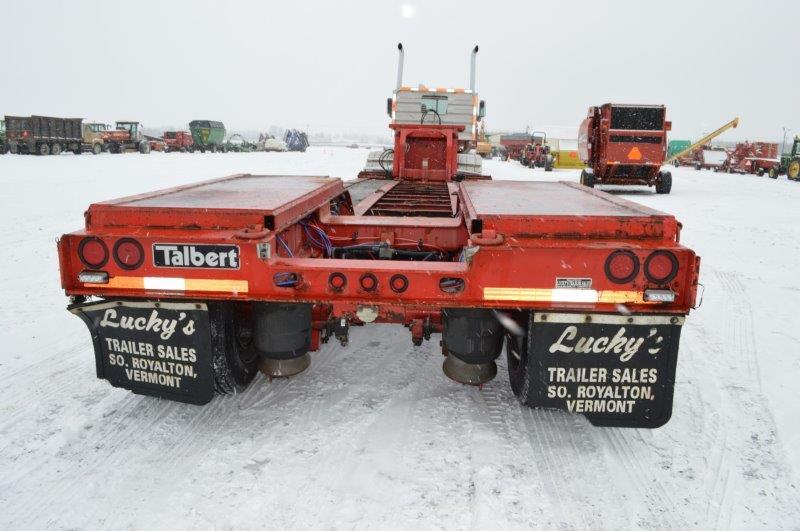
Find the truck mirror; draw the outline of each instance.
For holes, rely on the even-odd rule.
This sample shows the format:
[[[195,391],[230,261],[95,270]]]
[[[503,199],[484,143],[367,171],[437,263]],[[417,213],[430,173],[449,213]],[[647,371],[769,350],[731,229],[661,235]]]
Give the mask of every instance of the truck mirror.
[[[481,118],[485,117],[486,111],[486,107],[485,102],[484,100],[480,100],[479,104],[478,117]]]
[[[392,115],[392,98],[387,98],[387,106],[386,108],[388,116],[391,117]]]

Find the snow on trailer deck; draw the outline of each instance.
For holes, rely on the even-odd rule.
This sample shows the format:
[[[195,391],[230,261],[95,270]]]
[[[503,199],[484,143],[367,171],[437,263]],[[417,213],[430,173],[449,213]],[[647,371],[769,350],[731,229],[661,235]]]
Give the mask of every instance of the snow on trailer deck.
[[[481,389],[457,385],[440,373],[441,356],[434,341],[413,348],[403,327],[378,325],[353,329],[350,348],[332,342],[313,355],[311,368],[297,378],[268,382],[259,375],[246,392],[197,407],[129,394],[95,378],[92,347],[83,323],[67,313],[59,284],[54,238],[79,226],[85,206],[115,197],[237,173],[355,176],[366,158],[366,150],[312,148],[306,153],[88,156],[0,157],[2,270],[7,281],[0,306],[0,448],[0,528],[57,527],[385,527],[742,528],[793,528],[800,520],[798,481],[800,436],[796,385],[800,372],[799,290],[795,284],[800,264],[799,185],[791,181],[674,168],[673,194],[661,197],[644,188],[619,191],[616,195],[674,215],[683,223],[682,240],[703,256],[704,303],[685,324],[679,357],[673,419],[658,430],[596,429],[580,416],[521,408],[511,393],[502,365],[495,380]],[[533,171],[516,163],[486,161],[487,172],[498,178],[577,181],[578,171]]]

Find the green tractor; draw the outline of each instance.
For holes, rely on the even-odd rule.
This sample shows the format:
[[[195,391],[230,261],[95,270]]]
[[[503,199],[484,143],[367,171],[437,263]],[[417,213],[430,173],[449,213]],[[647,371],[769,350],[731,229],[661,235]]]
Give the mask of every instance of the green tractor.
[[[0,155],[4,154],[8,151],[7,147],[6,138],[6,129],[4,120],[0,120]]]
[[[788,179],[793,180],[800,181],[800,136],[795,136],[790,153],[783,153],[781,156],[781,160],[779,173],[785,173]]]

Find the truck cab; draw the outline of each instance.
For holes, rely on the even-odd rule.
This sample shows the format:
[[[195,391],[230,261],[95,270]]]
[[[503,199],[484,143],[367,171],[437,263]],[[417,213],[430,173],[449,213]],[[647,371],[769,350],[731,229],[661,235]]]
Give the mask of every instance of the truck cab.
[[[83,150],[88,151],[94,154],[100,154],[106,149],[103,135],[110,127],[106,124],[93,122],[83,123],[82,136]]]
[[[485,102],[479,99],[475,87],[475,64],[478,46],[472,50],[471,59],[470,88],[429,87],[422,84],[415,86],[404,85],[402,80],[404,55],[402,44],[398,44],[399,56],[397,85],[391,98],[387,99],[387,113],[391,119],[391,124],[423,124],[446,125],[462,125],[465,129],[458,134],[462,153],[477,146],[479,132],[478,124],[485,116],[486,109]]]

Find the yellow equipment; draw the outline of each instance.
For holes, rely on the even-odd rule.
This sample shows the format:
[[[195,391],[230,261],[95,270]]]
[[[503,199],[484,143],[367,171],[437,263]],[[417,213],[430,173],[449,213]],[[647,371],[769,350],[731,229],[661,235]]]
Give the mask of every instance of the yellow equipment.
[[[663,162],[664,165],[668,164],[673,161],[685,155],[702,146],[707,144],[712,140],[726,131],[731,128],[736,128],[739,123],[739,118],[737,117],[732,120],[713,132],[703,137],[685,149],[674,154]]]

